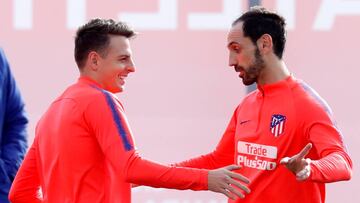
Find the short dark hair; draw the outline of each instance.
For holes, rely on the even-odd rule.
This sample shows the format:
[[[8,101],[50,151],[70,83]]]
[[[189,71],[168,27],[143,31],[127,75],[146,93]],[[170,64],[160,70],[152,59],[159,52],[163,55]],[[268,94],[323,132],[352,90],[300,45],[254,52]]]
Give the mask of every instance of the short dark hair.
[[[272,38],[274,46],[273,50],[280,60],[283,54],[286,40],[286,34],[285,27],[286,23],[284,18],[276,13],[268,10],[263,7],[259,6],[255,6],[235,20],[232,24],[234,27],[238,22],[243,22],[243,32],[245,37],[250,37],[253,43],[256,44],[256,41],[264,34],[269,34]]]
[[[83,26],[79,27],[76,33],[75,42],[75,48],[74,52],[75,60],[77,64],[80,69],[85,65],[85,61],[88,54],[92,51],[98,52],[102,56],[106,56],[107,52],[106,51],[108,46],[110,42],[110,35],[118,35],[123,36],[127,38],[130,38],[136,35],[135,31],[128,26],[128,25],[123,22],[116,22],[111,19],[101,19],[97,18],[91,20]]]

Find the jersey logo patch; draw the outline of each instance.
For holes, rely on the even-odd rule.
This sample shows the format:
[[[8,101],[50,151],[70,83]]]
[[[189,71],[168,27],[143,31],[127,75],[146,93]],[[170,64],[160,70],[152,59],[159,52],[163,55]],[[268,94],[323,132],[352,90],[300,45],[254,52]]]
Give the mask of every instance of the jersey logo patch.
[[[282,115],[278,114],[274,114],[271,119],[270,128],[271,133],[276,137],[280,136],[284,131],[286,119],[286,117]]]

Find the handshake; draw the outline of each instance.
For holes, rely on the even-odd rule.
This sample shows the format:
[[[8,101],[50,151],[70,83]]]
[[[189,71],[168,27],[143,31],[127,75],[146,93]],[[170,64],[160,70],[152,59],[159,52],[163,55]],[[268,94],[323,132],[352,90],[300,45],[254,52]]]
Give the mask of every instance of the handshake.
[[[247,178],[240,174],[232,171],[235,170],[240,169],[241,167],[237,165],[230,165],[225,167],[214,170],[209,171],[208,178],[208,190],[215,192],[221,193],[225,195],[231,199],[234,200],[238,197],[243,199],[245,196],[244,192],[249,195],[250,191],[250,189],[244,184],[249,184],[250,182]]]

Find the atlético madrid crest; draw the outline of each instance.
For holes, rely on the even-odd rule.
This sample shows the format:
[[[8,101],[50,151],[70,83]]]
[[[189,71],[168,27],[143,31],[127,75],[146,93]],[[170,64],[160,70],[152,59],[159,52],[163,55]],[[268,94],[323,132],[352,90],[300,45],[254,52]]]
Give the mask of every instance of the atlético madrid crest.
[[[278,114],[274,114],[271,119],[270,128],[271,133],[276,137],[280,136],[284,131],[285,127],[286,117],[282,115]]]

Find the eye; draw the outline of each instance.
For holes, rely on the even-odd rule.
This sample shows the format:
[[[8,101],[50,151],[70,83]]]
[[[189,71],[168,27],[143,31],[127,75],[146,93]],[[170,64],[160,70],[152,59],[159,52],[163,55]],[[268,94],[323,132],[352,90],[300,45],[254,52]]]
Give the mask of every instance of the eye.
[[[118,59],[120,60],[118,61],[122,62],[126,62],[128,59],[128,57],[122,57]]]
[[[238,54],[241,52],[241,47],[237,44],[234,43],[230,45],[229,44],[228,48],[230,52],[234,52]]]
[[[241,50],[239,46],[235,45],[233,45],[232,47],[231,45],[231,50],[237,53],[240,53]]]

